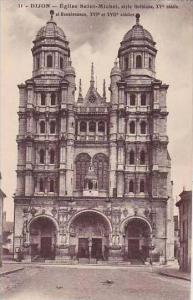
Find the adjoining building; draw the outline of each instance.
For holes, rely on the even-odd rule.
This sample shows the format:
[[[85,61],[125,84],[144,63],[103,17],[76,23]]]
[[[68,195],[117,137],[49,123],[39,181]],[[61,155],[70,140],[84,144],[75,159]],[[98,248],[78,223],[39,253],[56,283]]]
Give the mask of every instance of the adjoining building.
[[[71,63],[69,43],[62,29],[58,27],[53,18],[53,11],[51,11],[51,19],[38,32],[33,43],[32,53],[33,57],[33,67],[32,78],[19,85],[20,96],[19,109],[19,132],[17,138],[18,147],[17,188],[14,200],[15,206],[14,255],[21,251],[26,259],[54,259],[58,260],[75,259],[111,260],[118,261],[146,260],[151,256],[155,259],[165,261],[174,257],[173,228],[173,203],[170,176],[171,163],[167,148],[168,142],[167,129],[167,114],[166,95],[168,87],[155,77],[155,62],[157,50],[152,36],[139,22],[140,15],[136,14],[136,24],[125,34],[118,52],[118,61],[116,60],[110,74],[110,101],[107,101],[106,87],[104,82],[102,96],[96,89],[94,78],[94,67],[92,63],[90,86],[84,98],[80,81],[78,96],[75,100],[75,71]]]
[[[179,219],[178,215],[174,215],[174,256],[177,260],[178,259],[179,251]]]
[[[180,200],[176,203],[176,205],[179,209],[179,233],[180,243],[179,256],[178,260],[179,260],[180,269],[183,271],[190,272],[191,270],[191,246],[192,240],[191,242],[192,232],[192,191],[184,191],[178,196],[180,196]]]
[[[9,256],[13,254],[13,234],[14,222],[8,221],[6,219],[6,213],[4,210],[3,215],[3,255],[9,255]]]

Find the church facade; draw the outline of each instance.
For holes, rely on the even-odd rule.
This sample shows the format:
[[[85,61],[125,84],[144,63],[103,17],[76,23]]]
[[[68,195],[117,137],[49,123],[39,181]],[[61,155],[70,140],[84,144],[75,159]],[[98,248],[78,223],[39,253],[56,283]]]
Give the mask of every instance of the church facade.
[[[106,98],[105,81],[101,96],[95,86],[93,64],[91,70],[90,87],[85,97],[82,96],[81,80],[79,86],[78,96],[75,100],[75,69],[72,67],[69,44],[63,31],[55,22],[51,10],[51,19],[39,30],[33,43],[32,53],[33,57],[33,67],[32,78],[19,85],[20,98],[19,105],[19,130],[17,138],[18,150],[17,179],[17,187],[14,199],[15,224],[14,229],[14,254],[16,258],[20,252],[24,260],[51,260],[64,261],[68,260],[109,261],[146,261],[150,258],[165,261],[173,258],[173,242],[172,185],[170,179],[171,164],[167,148],[168,143],[167,128],[167,114],[166,97],[168,86],[155,78],[155,62],[157,50],[152,36],[140,23],[138,13],[136,17],[136,24],[125,34],[118,51],[118,59],[114,64],[110,74],[110,102]]]

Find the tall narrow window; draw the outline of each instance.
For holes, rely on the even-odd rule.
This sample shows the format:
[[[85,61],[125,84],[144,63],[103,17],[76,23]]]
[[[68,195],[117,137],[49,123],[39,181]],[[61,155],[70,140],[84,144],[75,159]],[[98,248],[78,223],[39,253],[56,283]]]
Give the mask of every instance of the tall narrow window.
[[[64,62],[63,57],[60,57],[60,69],[63,69],[64,65]]]
[[[54,180],[52,178],[50,181],[50,192],[54,192]]]
[[[108,190],[109,180],[109,161],[108,157],[105,154],[101,153],[97,153],[93,158],[93,162],[95,173],[97,176],[98,182],[98,186],[99,190]]]
[[[141,55],[137,55],[136,58],[136,68],[142,68],[142,59]]]
[[[45,93],[41,93],[41,105],[44,106],[45,106],[46,102],[46,97]]]
[[[145,187],[144,180],[140,180],[140,192],[144,192],[145,191]]]
[[[76,159],[76,189],[79,190],[83,190],[84,186],[85,177],[88,172],[91,160],[90,156],[86,153],[82,153],[78,155]]]
[[[152,69],[152,58],[149,58],[149,69]]]
[[[130,180],[129,183],[129,192],[132,192],[133,194],[134,190],[134,185],[133,180]]]
[[[98,124],[98,131],[100,132],[104,132],[105,130],[105,125],[103,121],[100,121]]]
[[[131,150],[129,154],[129,164],[132,165],[135,163],[135,155],[133,150]]]
[[[44,192],[44,182],[43,178],[40,178],[39,185],[39,190],[40,192]]]
[[[144,93],[142,94],[141,95],[141,105],[144,106],[146,105],[146,94]]]
[[[80,132],[86,132],[87,128],[87,123],[83,121],[81,121],[80,124]]]
[[[39,55],[36,59],[36,68],[39,69],[40,67],[40,60]]]
[[[145,164],[146,159],[145,155],[145,151],[143,149],[140,153],[140,164],[143,165]]]
[[[131,134],[135,134],[135,123],[136,122],[132,121],[130,123],[130,132]]]
[[[55,162],[55,153],[54,149],[51,149],[50,152],[50,164],[54,164]]]
[[[125,70],[128,70],[129,65],[128,62],[128,57],[125,57],[124,60],[124,64]]]
[[[41,149],[39,154],[40,156],[40,163],[43,164],[45,163],[45,151],[42,149]]]
[[[56,94],[55,93],[51,93],[51,105],[55,105],[56,103]]]
[[[140,130],[141,134],[146,134],[146,122],[144,121],[142,121],[140,125]]]
[[[51,121],[50,124],[50,133],[53,134],[55,133],[56,129],[56,125],[55,121]]]
[[[130,104],[131,106],[135,106],[136,104],[136,95],[135,94],[131,94],[130,97]]]
[[[96,123],[92,121],[89,123],[89,131],[91,132],[95,132],[96,130]]]
[[[51,68],[53,65],[53,59],[52,55],[48,55],[47,58],[47,67]]]
[[[45,133],[45,121],[40,121],[40,133]]]

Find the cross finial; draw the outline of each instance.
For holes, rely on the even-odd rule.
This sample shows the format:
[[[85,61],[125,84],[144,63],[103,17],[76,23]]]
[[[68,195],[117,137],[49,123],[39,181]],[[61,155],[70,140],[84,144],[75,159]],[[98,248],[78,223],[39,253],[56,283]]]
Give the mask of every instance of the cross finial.
[[[92,61],[91,68],[91,75],[90,86],[94,87],[94,66]]]
[[[50,10],[51,22],[53,20],[54,10]]]
[[[104,78],[103,85],[103,99],[106,100],[106,83]]]
[[[81,80],[80,78],[79,85],[79,94],[78,98],[82,98],[82,85]]]
[[[139,25],[140,14],[138,12],[136,15],[136,24]]]

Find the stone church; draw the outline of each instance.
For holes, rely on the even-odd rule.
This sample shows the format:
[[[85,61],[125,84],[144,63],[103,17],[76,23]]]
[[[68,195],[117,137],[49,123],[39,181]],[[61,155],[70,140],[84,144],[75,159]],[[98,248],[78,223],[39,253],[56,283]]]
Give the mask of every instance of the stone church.
[[[32,53],[33,57],[33,66],[32,77],[18,86],[20,95],[19,106],[19,131],[17,137],[18,152],[17,175],[17,188],[14,197],[14,253],[15,259],[18,255],[27,261],[44,261],[55,260],[61,262],[69,260],[94,262],[111,261],[146,262],[151,259],[164,262],[173,258],[173,215],[172,184],[170,180],[171,163],[167,148],[168,143],[167,128],[167,114],[166,97],[168,86],[155,77],[156,44],[152,36],[140,23],[140,15],[136,14],[136,23],[124,36],[118,50],[118,58],[115,62],[110,74],[109,101],[108,101],[104,82],[102,95],[97,91],[94,79],[94,65],[91,66],[90,86],[85,97],[82,95],[81,80],[78,89],[78,96],[76,97],[75,69],[72,67],[69,44],[63,31],[56,23],[53,17],[54,12],[50,11],[51,18],[38,32],[33,43]]]

